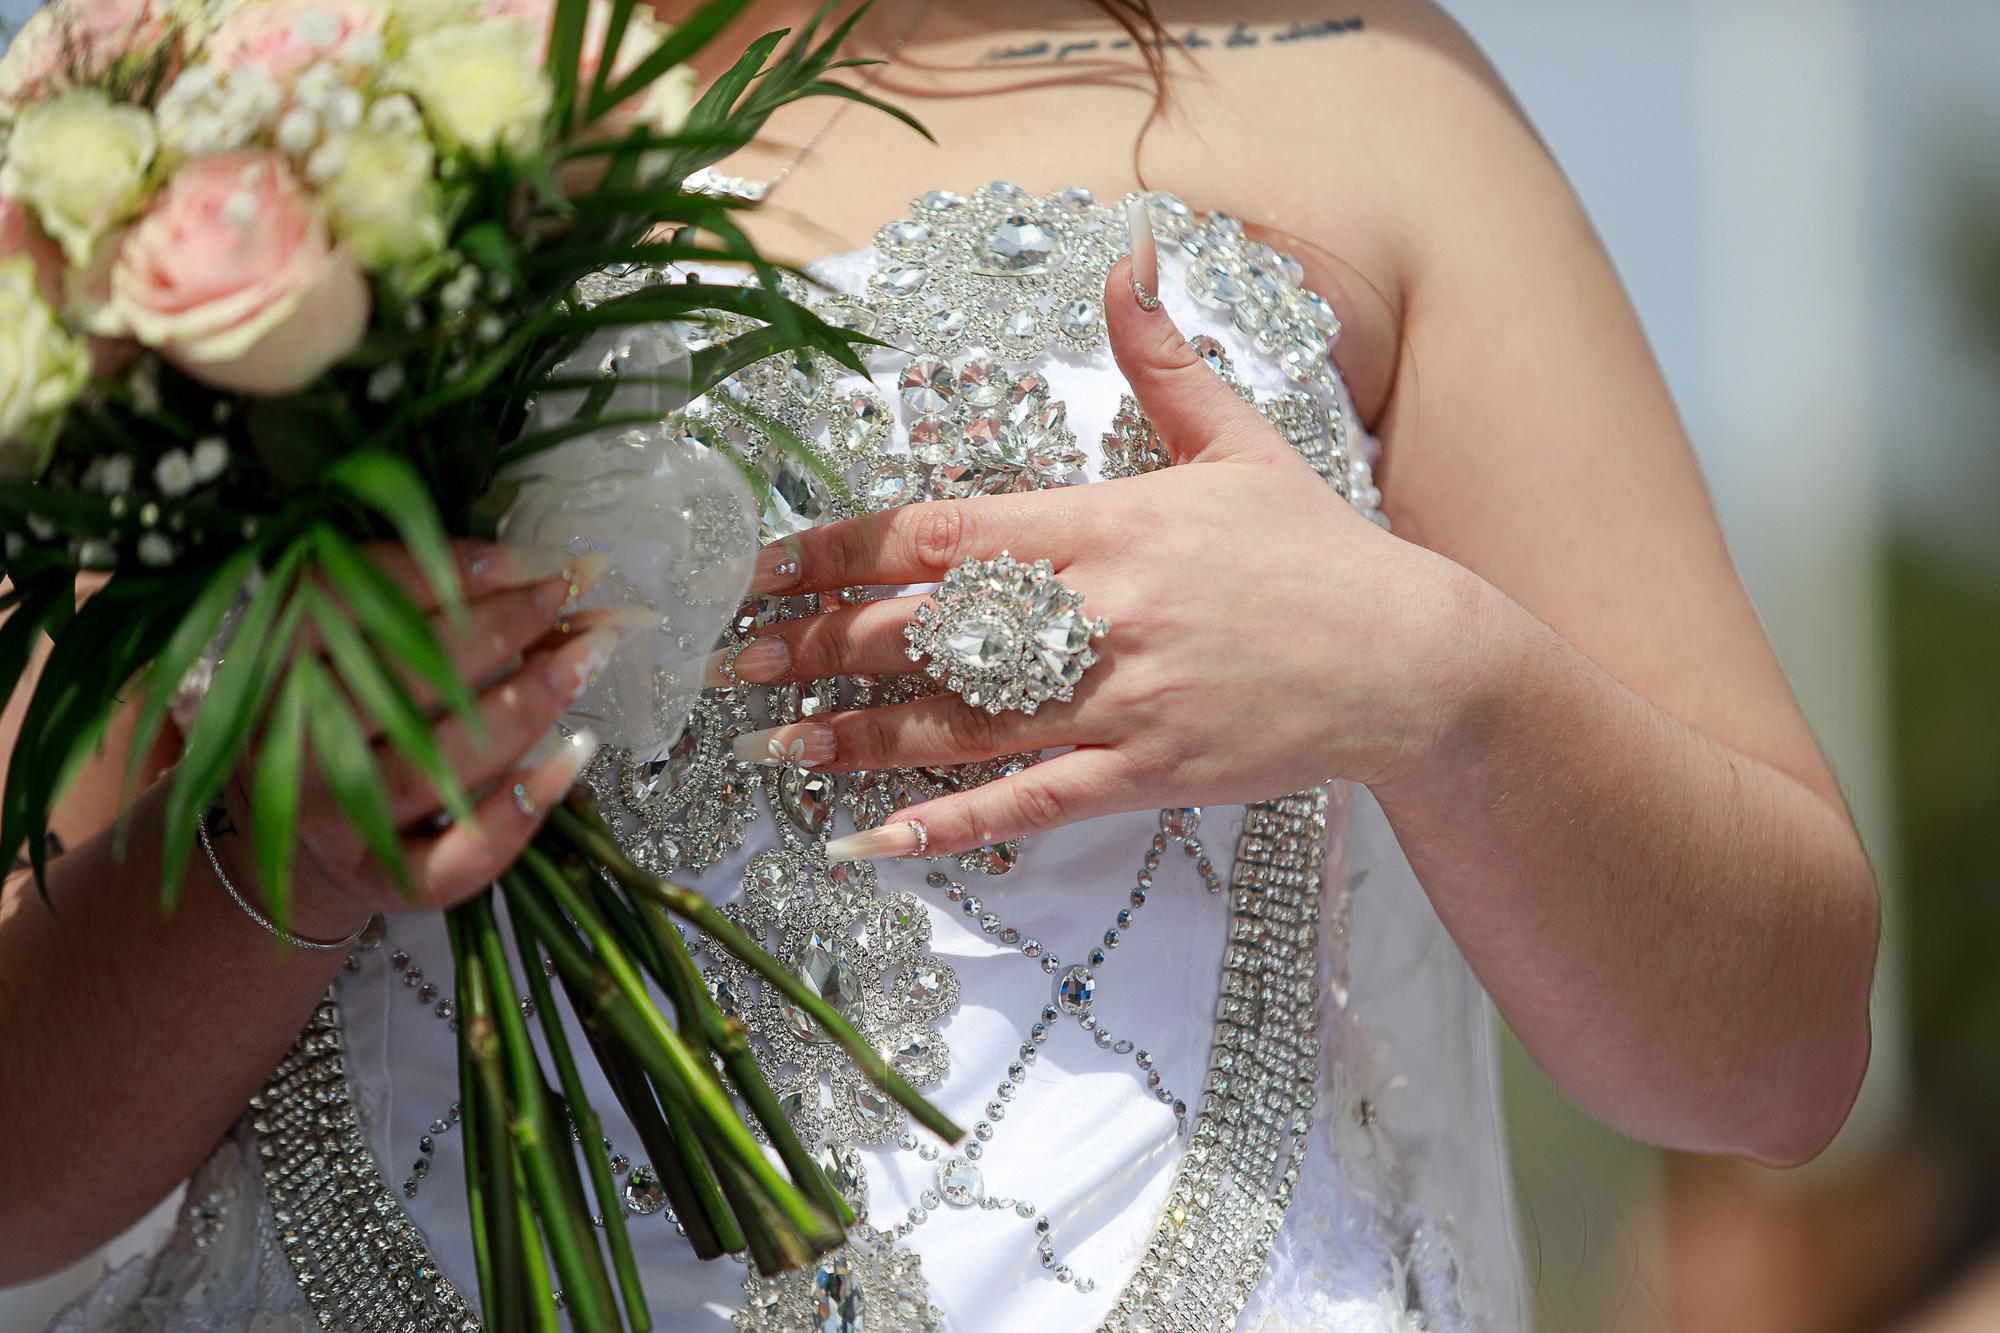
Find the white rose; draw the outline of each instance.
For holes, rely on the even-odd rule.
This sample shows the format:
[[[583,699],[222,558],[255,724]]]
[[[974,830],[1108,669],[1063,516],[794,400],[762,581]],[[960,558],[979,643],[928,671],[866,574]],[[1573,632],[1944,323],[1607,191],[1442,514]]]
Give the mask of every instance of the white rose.
[[[54,310],[42,296],[32,260],[23,255],[0,262],[0,481],[30,480],[41,474],[52,452],[61,415],[88,378],[91,366],[86,346],[62,329]]]
[[[584,597],[585,607],[644,605],[662,632],[627,636],[592,685],[573,702],[570,720],[641,758],[652,758],[671,743],[701,691],[706,652],[738,606],[754,560],[758,531],[756,502],[737,467],[719,452],[685,442],[670,415],[686,396],[657,381],[687,374],[687,349],[676,328],[655,324],[597,332],[550,372],[558,378],[596,375],[607,363],[617,369],[607,397],[591,409],[606,416],[657,412],[660,426],[612,427],[587,433],[513,463],[497,478],[496,493],[513,495],[497,529],[502,541],[605,553],[613,571]],[[593,394],[567,389],[539,394],[526,429],[536,431],[571,422]]]
[[[451,24],[413,38],[391,77],[416,98],[442,142],[484,159],[503,151],[526,154],[539,146],[553,99],[552,89],[542,67],[542,37],[517,18],[498,18],[471,24]]]
[[[85,265],[98,238],[138,208],[157,147],[157,131],[151,114],[142,108],[115,104],[98,88],[81,88],[22,109],[7,144],[5,165],[0,167],[0,193],[33,206],[48,234],[60,244],[73,265]]]
[[[313,165],[327,164],[327,169],[317,182],[334,231],[369,269],[434,253],[443,245],[444,227],[438,212],[434,179],[435,152],[420,128],[414,133],[367,125],[330,138]]]

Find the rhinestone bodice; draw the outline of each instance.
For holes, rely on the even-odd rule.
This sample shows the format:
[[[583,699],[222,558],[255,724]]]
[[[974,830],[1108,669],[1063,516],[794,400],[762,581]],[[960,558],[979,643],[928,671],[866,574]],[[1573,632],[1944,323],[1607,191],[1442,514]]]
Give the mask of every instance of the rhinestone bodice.
[[[608,754],[590,775],[638,857],[722,901],[975,1135],[956,1152],[922,1141],[792,1009],[714,951],[703,950],[716,996],[753,1029],[783,1105],[868,1222],[829,1262],[779,1283],[747,1282],[738,1262],[697,1263],[678,1240],[634,1130],[601,1083],[592,1090],[631,1211],[662,1234],[641,1255],[657,1328],[794,1330],[1217,1329],[1281,1318],[1297,1329],[1473,1328],[1464,1252],[1442,1213],[1473,1219],[1485,1256],[1504,1225],[1504,1186],[1464,1182],[1493,1164],[1479,999],[1366,794],[1367,862],[1342,857],[1348,793],[1307,792],[1251,806],[1113,816],[948,861],[827,865],[827,834],[876,823],[904,805],[1035,761],[1018,755],[968,767],[828,777],[791,764],[745,767],[728,755],[731,734],[829,708],[888,702],[936,687],[918,677],[706,691],[680,743],[650,763]],[[1122,207],[1073,188],[1036,196],[1001,181],[964,196],[935,190],[881,229],[871,247],[818,264],[820,313],[896,345],[872,355],[866,380],[825,362],[752,366],[668,426],[699,448],[725,445],[766,472],[765,536],[917,499],[1074,485],[1166,465],[1166,456],[1103,344],[1104,274],[1126,247]],[[475,1294],[455,1124],[448,953],[435,918],[401,918],[337,985],[338,1047],[396,1237],[429,1243],[397,1264],[441,1278],[442,1292]],[[1380,519],[1366,441],[1327,354],[1339,324],[1288,257],[1252,241],[1234,221],[1156,194],[1147,200],[1162,253],[1162,298],[1196,346],[1359,511]],[[1397,981],[1435,980],[1439,1059],[1453,1081],[1437,1155],[1397,1150],[1395,1064],[1357,1021],[1348,969],[1350,882],[1366,875],[1356,915],[1384,890],[1426,953]],[[353,1170],[352,1140],[264,1145],[288,1182],[310,1177],[316,1152]],[[323,1294],[372,1260],[324,1242],[307,1270]],[[1484,1258],[1498,1317],[1477,1326],[1510,1327],[1511,1256]],[[661,275],[616,272],[584,295],[596,298]],[[746,617],[808,614],[815,606],[767,600]],[[807,444],[810,466],[775,444],[774,426]],[[1422,1198],[1435,1176],[1459,1191]]]

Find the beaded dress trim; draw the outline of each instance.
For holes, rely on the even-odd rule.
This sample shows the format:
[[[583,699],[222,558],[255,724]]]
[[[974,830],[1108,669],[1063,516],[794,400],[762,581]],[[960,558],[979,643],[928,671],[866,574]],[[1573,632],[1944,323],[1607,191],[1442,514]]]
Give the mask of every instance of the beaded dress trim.
[[[425,1330],[472,1332],[481,1326],[468,1302],[437,1266],[425,1242],[387,1186],[359,1121],[346,1074],[338,1004],[329,993],[263,1088],[249,1103],[272,1223],[298,1285],[322,1327],[388,1331]]]

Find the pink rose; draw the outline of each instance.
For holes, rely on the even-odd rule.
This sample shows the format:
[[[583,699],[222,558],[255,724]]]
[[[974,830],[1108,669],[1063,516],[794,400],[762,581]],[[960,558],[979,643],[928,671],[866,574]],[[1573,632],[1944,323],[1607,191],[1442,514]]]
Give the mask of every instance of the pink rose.
[[[126,234],[113,267],[107,312],[120,328],[210,386],[263,396],[278,396],[303,388],[357,345],[368,323],[369,288],[352,256],[332,243],[314,203],[282,157],[256,151],[192,159],[162,189],[148,212]]]
[[[362,52],[371,60],[379,54],[384,13],[370,5],[342,0],[269,0],[241,5],[224,18],[206,44],[210,62],[225,70],[254,65],[277,79],[294,75],[313,62]]]
[[[59,248],[43,232],[31,209],[14,199],[0,196],[0,262],[24,254],[29,256],[36,270],[38,286],[44,298],[59,311],[63,305],[63,276],[65,265]]]
[[[95,79],[120,57],[138,52],[162,40],[169,27],[167,8],[153,0],[53,0],[28,18],[0,58],[0,103],[13,105],[46,97],[78,83]]]

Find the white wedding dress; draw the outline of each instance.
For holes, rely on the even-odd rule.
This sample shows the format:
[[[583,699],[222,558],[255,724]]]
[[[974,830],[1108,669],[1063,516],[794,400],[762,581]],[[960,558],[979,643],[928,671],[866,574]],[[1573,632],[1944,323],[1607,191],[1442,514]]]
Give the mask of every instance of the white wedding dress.
[[[778,1004],[711,959],[712,980],[766,1044],[774,1083],[869,1225],[816,1270],[763,1284],[734,1258],[700,1263],[678,1236],[637,1134],[592,1061],[582,1061],[624,1191],[655,1327],[666,1330],[1246,1329],[1298,1333],[1518,1330],[1522,1318],[1491,1029],[1484,997],[1367,792],[1341,785],[1257,805],[1107,817],[1029,839],[998,863],[894,862],[828,874],[816,850],[857,815],[877,820],[910,791],[724,761],[728,733],[815,701],[712,690],[668,765],[596,775],[639,847],[713,898],[731,901],[974,1136],[971,1149],[940,1148],[864,1088]],[[381,941],[355,954],[287,1065],[192,1182],[180,1226],[159,1252],[116,1270],[54,1323],[56,1329],[476,1328],[477,1288],[462,1176],[449,954],[440,917],[395,916]],[[825,261],[815,273],[848,296],[821,309],[901,343],[872,361],[874,395],[827,363],[822,377],[747,376],[738,392],[771,408],[847,472],[867,503],[1060,483],[1078,452],[1088,479],[1159,463],[1102,336],[1103,271],[1125,247],[1122,208],[1074,189],[1036,197],[999,182],[963,198],[934,191],[864,250]],[[1165,301],[1182,328],[1360,510],[1376,510],[1365,440],[1330,362],[1331,311],[1299,286],[1296,266],[1245,239],[1232,222],[1154,195]],[[829,517],[839,506],[794,476],[780,479],[766,531]],[[716,418],[690,430],[741,430]]]

